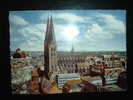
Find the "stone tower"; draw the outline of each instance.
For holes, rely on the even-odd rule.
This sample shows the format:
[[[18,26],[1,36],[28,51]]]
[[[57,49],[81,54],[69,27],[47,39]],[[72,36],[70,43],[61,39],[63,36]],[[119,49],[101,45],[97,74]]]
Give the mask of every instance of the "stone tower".
[[[74,52],[74,47],[72,42],[72,47],[71,52]]]
[[[53,23],[52,16],[49,16],[47,21],[47,25],[45,38],[44,45],[44,65],[45,73],[49,78],[49,73],[52,72],[53,67],[56,67],[57,63],[57,58],[56,47],[56,43],[54,29]]]

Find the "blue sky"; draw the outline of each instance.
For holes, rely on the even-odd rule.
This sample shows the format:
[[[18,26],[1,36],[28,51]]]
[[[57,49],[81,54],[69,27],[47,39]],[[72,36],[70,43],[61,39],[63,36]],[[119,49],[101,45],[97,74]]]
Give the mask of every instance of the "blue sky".
[[[42,51],[44,48],[44,42],[46,30],[46,24],[48,16],[48,15],[52,15],[53,17],[54,28],[57,44],[57,50],[60,51],[70,51],[72,47],[72,43],[75,51],[102,51],[100,50],[109,51],[113,51],[111,50],[120,51],[126,51],[126,11],[124,10],[51,10],[53,11],[45,10],[35,10],[33,11],[11,11],[9,12],[10,32],[10,46],[11,50],[15,50],[17,48],[21,48],[22,50],[31,51]]]

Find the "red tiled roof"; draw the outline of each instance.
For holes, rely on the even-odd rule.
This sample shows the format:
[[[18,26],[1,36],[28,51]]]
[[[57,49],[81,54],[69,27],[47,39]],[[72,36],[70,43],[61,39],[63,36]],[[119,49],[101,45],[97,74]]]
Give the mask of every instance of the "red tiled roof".
[[[94,85],[88,82],[85,83],[87,84],[83,87],[82,88],[82,92],[96,92],[97,91],[97,87]]]
[[[38,74],[37,70],[33,69],[32,72],[32,76],[38,76]]]
[[[104,69],[111,68],[113,67],[105,66],[96,66],[96,68],[100,69]]]
[[[35,90],[39,88],[39,84],[34,81],[31,81],[32,90]]]

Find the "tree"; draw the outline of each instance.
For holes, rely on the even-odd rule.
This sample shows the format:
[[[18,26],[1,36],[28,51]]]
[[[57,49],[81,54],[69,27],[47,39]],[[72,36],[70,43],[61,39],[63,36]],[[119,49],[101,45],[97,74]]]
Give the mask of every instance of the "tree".
[[[17,48],[15,53],[13,54],[13,58],[21,58],[21,49],[19,48]]]
[[[25,51],[22,51],[21,53],[21,57],[24,58],[26,58],[27,55]]]

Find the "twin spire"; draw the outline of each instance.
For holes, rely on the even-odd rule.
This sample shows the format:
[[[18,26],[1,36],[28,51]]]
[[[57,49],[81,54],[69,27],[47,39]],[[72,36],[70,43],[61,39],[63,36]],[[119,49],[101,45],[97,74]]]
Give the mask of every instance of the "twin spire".
[[[45,42],[44,40],[45,45],[47,45],[52,42],[55,42],[56,43],[54,29],[52,16],[53,15],[49,16],[51,15],[48,16],[47,25],[45,38]],[[71,52],[74,52],[74,48],[72,43],[72,47]]]
[[[45,43],[49,43],[53,41],[55,42],[56,41],[55,38],[54,28],[53,23],[52,15],[50,16],[48,16],[47,24],[46,33],[45,39]]]

